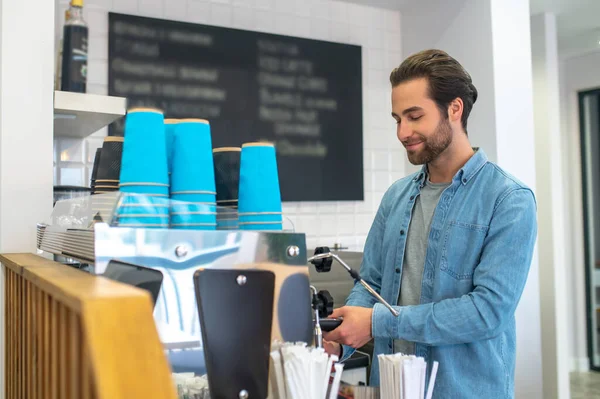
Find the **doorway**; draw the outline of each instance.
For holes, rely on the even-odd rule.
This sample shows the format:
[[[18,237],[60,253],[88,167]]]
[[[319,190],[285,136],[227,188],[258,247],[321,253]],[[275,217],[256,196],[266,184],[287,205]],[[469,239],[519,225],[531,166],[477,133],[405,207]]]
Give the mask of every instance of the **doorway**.
[[[591,370],[600,371],[600,89],[579,92],[579,110],[581,143],[582,165],[583,202],[585,259],[587,332],[588,342],[588,354]]]

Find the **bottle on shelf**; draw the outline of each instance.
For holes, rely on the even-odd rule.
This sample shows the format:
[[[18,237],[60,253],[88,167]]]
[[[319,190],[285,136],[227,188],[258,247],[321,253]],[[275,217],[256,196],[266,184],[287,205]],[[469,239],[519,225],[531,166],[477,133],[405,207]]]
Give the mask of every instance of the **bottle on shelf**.
[[[87,74],[88,44],[88,27],[83,18],[83,0],[71,0],[63,31],[63,37],[61,75],[61,81],[60,90],[74,92],[86,92]]]
[[[62,67],[63,45],[63,39],[61,36],[59,43],[56,60],[55,86],[55,90],[61,90],[61,85]],[[68,22],[70,19],[70,14],[69,9],[65,9],[65,14],[64,23]]]

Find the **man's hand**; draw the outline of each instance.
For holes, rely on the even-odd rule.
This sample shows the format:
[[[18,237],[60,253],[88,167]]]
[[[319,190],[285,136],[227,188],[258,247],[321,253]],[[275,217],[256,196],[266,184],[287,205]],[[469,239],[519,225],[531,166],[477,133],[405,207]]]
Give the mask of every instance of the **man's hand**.
[[[323,342],[323,347],[326,353],[340,357],[341,355],[341,346],[339,343],[335,342],[331,342],[324,339]]]
[[[362,347],[372,339],[371,332],[372,316],[373,308],[347,306],[335,309],[330,317],[343,317],[343,321],[341,325],[332,331],[322,333],[325,340],[339,343],[356,348]]]

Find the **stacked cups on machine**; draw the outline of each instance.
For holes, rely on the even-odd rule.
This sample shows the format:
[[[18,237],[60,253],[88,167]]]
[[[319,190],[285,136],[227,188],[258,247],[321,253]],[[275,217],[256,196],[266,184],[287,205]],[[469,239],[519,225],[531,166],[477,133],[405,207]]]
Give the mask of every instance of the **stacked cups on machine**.
[[[238,229],[238,197],[240,166],[240,158],[241,148],[237,147],[222,147],[213,149],[215,181],[216,185],[217,219],[217,229],[222,230],[233,230]]]
[[[272,143],[247,143],[242,146],[240,165],[239,188],[239,202],[238,213],[240,230],[282,230],[282,208],[275,149]]]
[[[169,224],[169,209],[168,204],[169,184],[164,119],[162,111],[149,108],[137,108],[128,111],[125,123],[125,138],[123,150],[120,180],[120,191],[124,194],[120,205],[116,212],[118,225],[125,227],[144,227],[167,228]]]
[[[91,179],[90,183],[91,193],[94,194],[97,176],[98,168],[101,156],[101,152],[102,148],[100,147],[101,148],[97,148],[95,155],[92,171],[91,175]]]
[[[123,195],[116,210],[116,216],[119,226],[124,227],[163,228],[167,228],[169,224],[169,198],[133,194],[129,193]]]
[[[164,119],[165,129],[165,133],[166,145],[167,157],[168,173],[170,177],[172,170],[173,148],[174,144],[175,128],[179,121],[178,119]]]
[[[118,191],[121,168],[121,162],[123,150],[124,138],[115,136],[106,136],[104,140],[102,148],[96,155],[95,164],[98,157],[99,157],[93,189],[93,194],[103,194]]]
[[[210,126],[208,121],[199,119],[182,119],[175,124],[173,146],[171,184],[171,227],[177,229],[216,230],[216,195],[212,148],[212,143]]]
[[[91,206],[94,217],[94,221],[109,221],[115,205],[115,200],[118,192],[121,164],[121,158],[123,150],[123,137],[109,136],[104,138],[103,144],[101,148],[97,149],[94,161],[94,168],[92,171],[92,182],[91,187],[92,191]]]

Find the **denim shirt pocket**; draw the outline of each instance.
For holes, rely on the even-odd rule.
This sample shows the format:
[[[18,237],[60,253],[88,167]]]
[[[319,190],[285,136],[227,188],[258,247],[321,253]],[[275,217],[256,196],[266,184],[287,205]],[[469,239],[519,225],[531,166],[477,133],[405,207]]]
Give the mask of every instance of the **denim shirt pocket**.
[[[458,221],[450,221],[444,233],[442,251],[440,265],[440,270],[453,279],[453,280],[471,283],[474,271],[479,262],[484,241],[490,226],[466,223]]]

